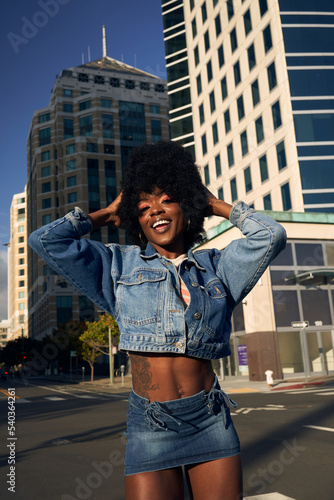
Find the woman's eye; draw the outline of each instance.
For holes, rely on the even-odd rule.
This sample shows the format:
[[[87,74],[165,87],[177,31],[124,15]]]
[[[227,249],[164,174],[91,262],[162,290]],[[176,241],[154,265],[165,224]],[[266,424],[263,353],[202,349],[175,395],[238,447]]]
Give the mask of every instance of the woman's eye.
[[[145,212],[148,208],[148,206],[143,207],[139,208],[139,214],[141,214]]]

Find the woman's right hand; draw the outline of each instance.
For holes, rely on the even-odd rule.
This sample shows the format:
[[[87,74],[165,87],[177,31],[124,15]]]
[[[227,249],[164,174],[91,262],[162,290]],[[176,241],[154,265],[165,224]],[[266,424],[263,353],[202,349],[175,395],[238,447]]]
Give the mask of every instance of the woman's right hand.
[[[105,208],[89,214],[88,215],[91,220],[93,224],[94,229],[104,226],[111,225],[117,228],[120,227],[121,223],[120,217],[118,215],[118,210],[122,197],[122,192],[116,197],[116,198],[109,206]]]

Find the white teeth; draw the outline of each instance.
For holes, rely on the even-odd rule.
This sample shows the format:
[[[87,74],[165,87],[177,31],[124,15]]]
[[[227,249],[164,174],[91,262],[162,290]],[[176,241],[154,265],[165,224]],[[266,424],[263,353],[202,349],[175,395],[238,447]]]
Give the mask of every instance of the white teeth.
[[[158,220],[160,221],[156,221],[153,225],[152,227],[155,228],[160,225],[167,224],[171,221],[167,220]]]

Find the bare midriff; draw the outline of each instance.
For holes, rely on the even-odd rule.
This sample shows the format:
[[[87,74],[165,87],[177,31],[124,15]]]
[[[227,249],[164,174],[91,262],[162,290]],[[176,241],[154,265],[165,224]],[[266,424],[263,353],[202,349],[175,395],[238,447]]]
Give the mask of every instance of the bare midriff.
[[[180,355],[170,354],[166,354],[138,353],[130,352],[132,374],[133,390],[139,395],[152,401],[166,401],[178,399],[191,396],[198,393],[203,390],[209,392],[212,386],[214,379],[214,374],[210,360],[189,357]]]

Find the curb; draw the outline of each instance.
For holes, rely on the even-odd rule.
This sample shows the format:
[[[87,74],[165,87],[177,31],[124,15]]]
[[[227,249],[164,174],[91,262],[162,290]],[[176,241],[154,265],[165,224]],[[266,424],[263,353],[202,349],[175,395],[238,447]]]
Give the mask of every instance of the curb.
[[[299,383],[291,385],[274,388],[271,388],[270,391],[289,390],[297,389],[301,389],[309,387],[314,387],[323,386],[327,385],[325,381],[321,381],[319,382],[309,382]]]

